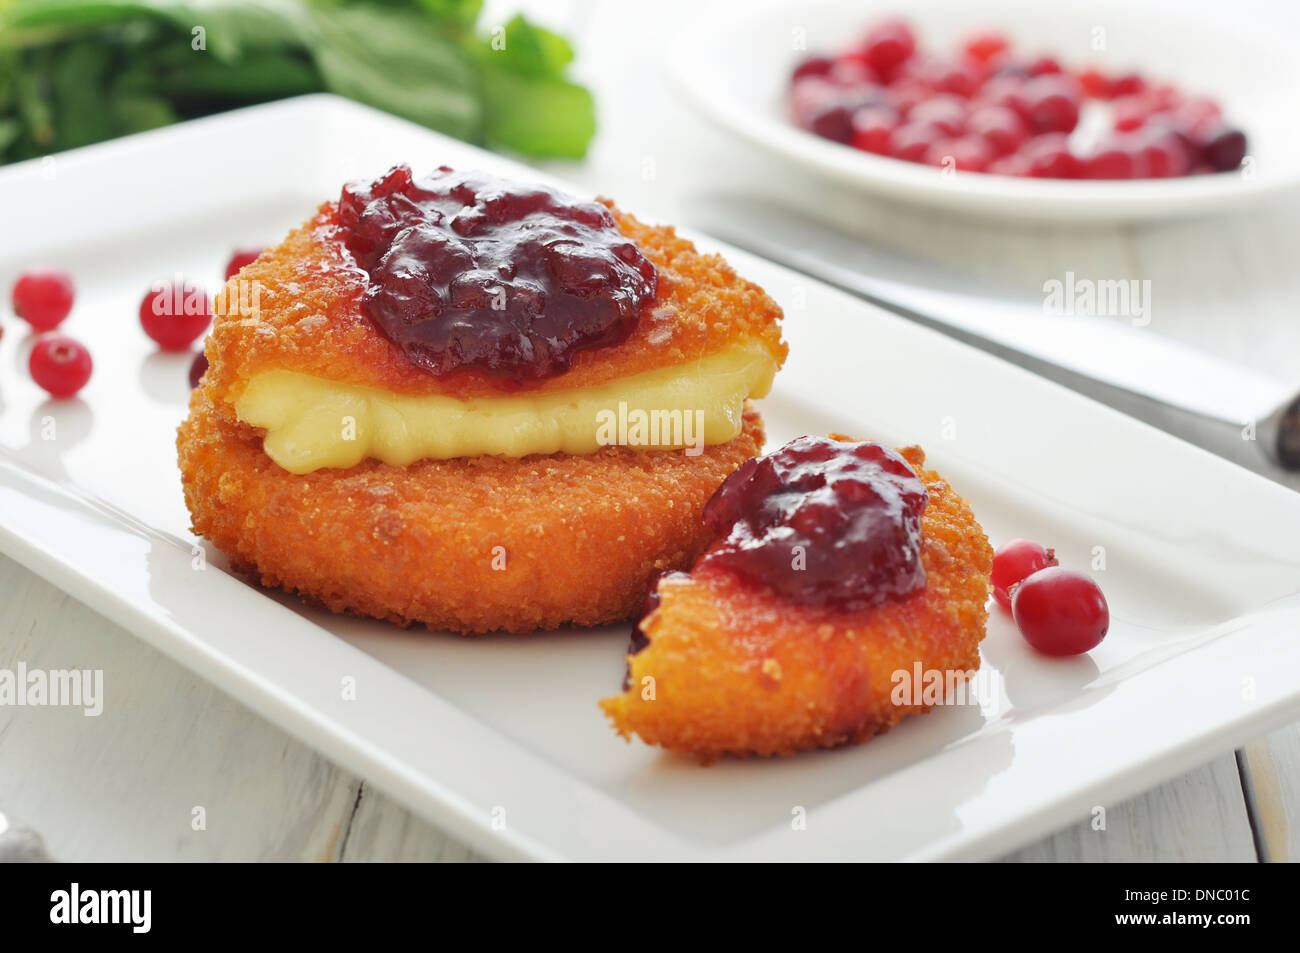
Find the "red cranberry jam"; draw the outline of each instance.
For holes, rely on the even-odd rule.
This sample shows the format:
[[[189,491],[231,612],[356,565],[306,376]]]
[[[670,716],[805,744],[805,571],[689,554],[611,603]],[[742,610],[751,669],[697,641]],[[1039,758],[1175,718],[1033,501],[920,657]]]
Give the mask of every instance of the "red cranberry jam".
[[[473,367],[508,385],[526,387],[566,371],[577,352],[622,341],[632,332],[643,306],[655,298],[657,270],[619,230],[610,211],[599,203],[578,201],[546,187],[521,184],[478,172],[459,173],[443,166],[429,176],[414,178],[408,165],[398,165],[376,181],[346,184],[339,202],[339,216],[349,249],[370,278],[365,300],[367,312],[381,332],[417,366],[438,377]]]
[[[688,578],[688,574],[680,571],[666,571],[657,575],[652,582],[643,604],[642,611],[638,620],[632,628],[628,652],[628,656],[638,654],[650,644],[650,640],[642,628],[642,623],[649,614],[659,607],[662,599],[658,590],[660,582],[667,578]],[[630,686],[631,673],[629,661],[623,683],[623,690],[627,691]]]
[[[844,442],[806,435],[763,457],[750,459],[724,482],[705,507],[703,521],[722,538],[699,562],[725,567],[741,577],[768,586],[783,596],[799,603],[858,610],[908,595],[926,586],[926,575],[921,559],[920,516],[930,500],[925,485],[897,452],[871,442]]]

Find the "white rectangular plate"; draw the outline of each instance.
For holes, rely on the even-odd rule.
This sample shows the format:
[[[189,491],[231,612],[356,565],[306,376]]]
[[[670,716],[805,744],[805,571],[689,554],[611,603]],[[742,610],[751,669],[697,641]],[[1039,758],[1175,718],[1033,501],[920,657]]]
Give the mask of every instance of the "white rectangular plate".
[[[179,271],[214,288],[233,246],[273,242],[349,179],[404,160],[418,169],[445,164],[540,177],[501,158],[350,103],[320,95],[226,115],[0,170],[0,285],[38,261],[72,271],[80,293],[65,330],[91,347],[97,371],[78,401],[47,403],[25,373],[30,338],[8,317],[0,357],[0,548],[454,835],[495,857],[549,859],[972,859],[1006,851],[1206,760],[1300,712],[1300,496],[1026,373],[760,260],[702,239],[786,305],[791,357],[763,408],[773,446],[797,434],[839,431],[928,449],[930,460],[971,502],[994,542],[1022,535],[1055,545],[1065,564],[1095,571],[1112,605],[1112,632],[1092,655],[1063,661],[1034,656],[995,606],[983,652],[988,690],[978,705],[937,709],[864,746],[776,760],[725,761],[706,767],[615,737],[595,705],[620,683],[628,627],[470,640],[326,614],[227,574],[223,557],[190,536],[175,459],[174,430],[184,413],[189,357],[158,355],[138,327],[137,304],[150,283]],[[355,678],[356,700],[344,700],[341,683]]]

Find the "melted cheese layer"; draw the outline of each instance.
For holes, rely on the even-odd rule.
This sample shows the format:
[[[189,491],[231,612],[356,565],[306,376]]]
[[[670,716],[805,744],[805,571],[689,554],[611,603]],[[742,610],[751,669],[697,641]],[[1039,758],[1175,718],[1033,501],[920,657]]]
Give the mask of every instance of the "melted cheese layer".
[[[647,449],[685,449],[688,454],[735,438],[741,431],[744,399],[764,396],[769,391],[777,363],[762,344],[752,342],[733,346],[694,362],[646,372],[595,387],[533,395],[524,394],[462,400],[445,396],[412,396],[330,381],[289,370],[266,371],[252,378],[233,406],[240,421],[267,430],[263,447],[274,462],[296,475],[322,468],[348,468],[369,457],[401,467],[423,459],[445,459],[486,454],[514,457],[550,453],[588,454],[613,443]]]

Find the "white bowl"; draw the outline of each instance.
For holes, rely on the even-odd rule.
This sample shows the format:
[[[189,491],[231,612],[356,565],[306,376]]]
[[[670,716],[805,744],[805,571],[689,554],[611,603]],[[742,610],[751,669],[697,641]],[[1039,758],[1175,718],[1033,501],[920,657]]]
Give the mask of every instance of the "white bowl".
[[[1234,208],[1300,183],[1300,60],[1286,41],[1294,38],[1294,21],[1251,15],[1235,6],[1189,10],[1160,4],[1137,9],[1133,3],[1046,4],[1036,0],[1002,0],[974,5],[966,0],[913,0],[905,9],[923,47],[942,53],[952,51],[972,31],[989,27],[1004,32],[1021,51],[1056,55],[1069,69],[1096,63],[1109,72],[1136,69],[1147,77],[1171,81],[1186,91],[1216,98],[1232,122],[1247,131],[1249,155],[1240,172],[1172,179],[1117,181],[1029,179],[957,171],[945,174],[933,167],[877,156],[817,137],[795,127],[786,117],[785,100],[791,68],[809,52],[838,52],[860,37],[867,23],[898,11],[886,3],[775,3],[758,1],[741,7],[725,3],[710,7],[679,39],[670,63],[677,87],[701,113],[724,128],[815,173],[897,200],[974,214],[1018,219],[1067,220],[1147,219],[1202,214]],[[1103,52],[1093,48],[1098,36],[1105,42]]]

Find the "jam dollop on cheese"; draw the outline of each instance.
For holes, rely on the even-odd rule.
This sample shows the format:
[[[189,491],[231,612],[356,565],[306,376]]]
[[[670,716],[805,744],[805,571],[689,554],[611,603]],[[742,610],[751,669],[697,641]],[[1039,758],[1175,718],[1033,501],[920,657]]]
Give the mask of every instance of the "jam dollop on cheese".
[[[762,457],[750,459],[726,480],[704,508],[703,521],[721,537],[695,567],[712,566],[728,569],[746,580],[766,585],[793,602],[855,610],[904,597],[926,586],[919,519],[930,499],[925,485],[899,453],[875,443],[841,441],[805,435]]]
[[[375,181],[350,183],[343,188],[338,211],[346,245],[370,278],[364,305],[375,325],[412,363],[438,377],[474,367],[506,387],[525,388],[567,371],[577,352],[623,341],[635,327],[642,307],[655,298],[657,270],[618,229],[611,211],[599,203],[580,201],[543,186],[521,184],[480,172],[456,172],[446,166],[417,179],[406,165],[397,166]]]

